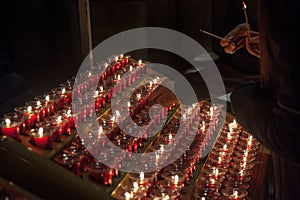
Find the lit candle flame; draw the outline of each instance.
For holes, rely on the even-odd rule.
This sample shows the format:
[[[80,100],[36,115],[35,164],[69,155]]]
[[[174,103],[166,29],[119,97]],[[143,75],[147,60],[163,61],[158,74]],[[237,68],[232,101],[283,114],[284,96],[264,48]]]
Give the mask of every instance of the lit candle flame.
[[[36,103],[37,106],[40,106],[41,104],[40,100],[39,102],[38,100]]]
[[[129,69],[131,72],[133,68],[133,66],[130,66]]]
[[[67,114],[67,115],[71,115],[71,109],[68,109]]]
[[[41,126],[38,130],[38,136],[41,137],[43,136],[44,130]]]
[[[58,116],[57,118],[57,122],[60,123],[62,120],[62,116]]]
[[[227,150],[227,144],[224,144],[223,149],[226,150]]]
[[[103,86],[100,86],[100,92],[103,92]]]
[[[169,200],[171,198],[169,197],[171,196],[167,195],[165,196],[164,196],[162,200]]]
[[[45,98],[46,101],[50,101],[50,98],[48,94]]]
[[[121,76],[120,74],[117,76],[117,80],[121,80]]]
[[[153,84],[151,80],[149,84],[150,88],[151,88]]]
[[[11,124],[11,120],[7,118],[5,120],[6,125],[10,125]]]
[[[116,116],[117,118],[120,117],[120,113],[117,109],[116,111]]]
[[[239,174],[240,172],[240,176],[243,176],[244,174],[244,170],[242,170],[244,169],[240,170]]]
[[[160,148],[160,152],[163,153],[164,152],[164,148],[163,144]]]
[[[139,93],[136,95],[138,100],[141,98],[141,94]]]
[[[100,135],[101,134],[103,133],[103,128],[104,127],[100,126],[98,131]]]
[[[238,198],[238,191],[236,189],[233,193],[232,197],[236,199]]]
[[[141,182],[142,181],[144,180],[144,172],[140,172],[139,177]]]
[[[131,104],[129,101],[127,104],[128,108],[130,108]]]
[[[219,165],[222,161],[222,158],[220,157],[218,157],[218,163]]]
[[[121,60],[124,56],[123,54],[120,54],[119,58],[120,57]]]
[[[216,168],[215,171],[215,176],[218,177],[218,172],[219,174],[218,169],[219,168]]]
[[[27,108],[27,112],[30,113],[32,112],[32,106],[28,106]]]
[[[227,135],[227,139],[230,140],[231,140],[231,132],[228,132]]]
[[[118,61],[118,57],[117,55],[114,59],[115,63],[116,62]]]
[[[211,178],[210,181],[210,182],[213,186],[215,183],[215,179]]]
[[[243,9],[247,9],[246,3],[243,1],[242,3],[243,5]]]
[[[138,65],[141,65],[142,64],[142,60],[138,60]]]
[[[138,192],[137,191],[139,187],[138,183],[136,182],[133,183],[133,188],[134,192]]]
[[[179,177],[180,176],[176,175],[174,177],[174,184],[177,185],[179,181]]]
[[[126,192],[124,193],[125,199],[126,200],[130,200],[131,196],[132,195],[128,192]]]
[[[168,139],[170,140],[174,139],[173,138],[172,134],[170,133],[169,132]]]

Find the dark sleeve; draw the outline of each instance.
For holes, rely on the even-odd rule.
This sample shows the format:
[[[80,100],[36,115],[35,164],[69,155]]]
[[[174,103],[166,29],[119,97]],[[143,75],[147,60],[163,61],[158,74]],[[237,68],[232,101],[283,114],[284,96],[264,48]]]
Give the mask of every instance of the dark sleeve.
[[[237,121],[248,131],[265,146],[271,150],[292,161],[300,163],[300,115],[284,110],[277,105],[276,100],[263,89],[259,85],[258,83],[252,83],[240,87],[234,90],[231,95],[231,101],[232,109]]]

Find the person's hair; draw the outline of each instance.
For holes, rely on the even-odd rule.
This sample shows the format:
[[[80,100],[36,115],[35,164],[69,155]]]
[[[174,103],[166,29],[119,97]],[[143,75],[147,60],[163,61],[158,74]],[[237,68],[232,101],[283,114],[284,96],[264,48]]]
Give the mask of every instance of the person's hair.
[[[299,21],[300,23],[299,15],[300,11],[299,8],[300,1],[296,0],[258,0],[259,6],[259,25],[261,49],[261,80],[264,87],[276,89],[276,85],[281,78],[281,81],[289,81],[285,84],[295,84],[300,77],[298,78],[300,65],[299,60],[298,50],[300,47]]]

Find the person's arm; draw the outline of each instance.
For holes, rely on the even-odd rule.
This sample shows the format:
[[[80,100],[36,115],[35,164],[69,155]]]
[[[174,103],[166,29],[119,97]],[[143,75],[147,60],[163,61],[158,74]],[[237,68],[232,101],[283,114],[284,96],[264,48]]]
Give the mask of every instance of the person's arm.
[[[276,100],[263,89],[262,89],[258,83],[254,83],[242,86],[233,91],[231,97],[231,101],[233,112],[238,122],[265,146],[271,150],[292,161],[300,163],[300,133],[299,129],[300,125],[300,115],[290,112],[281,108],[277,105]]]

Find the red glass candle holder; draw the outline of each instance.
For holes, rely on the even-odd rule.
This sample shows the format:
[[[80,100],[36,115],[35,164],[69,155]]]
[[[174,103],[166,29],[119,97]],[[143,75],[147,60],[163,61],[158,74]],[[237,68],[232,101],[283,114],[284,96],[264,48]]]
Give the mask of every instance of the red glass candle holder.
[[[0,119],[0,131],[1,135],[8,136],[13,138],[19,141],[20,141],[20,137],[19,135],[20,131],[20,127],[22,126],[23,121],[18,121],[14,120],[12,121],[11,119],[7,118],[2,118],[4,119]]]
[[[40,148],[47,149],[51,149],[52,147],[52,138],[53,130],[49,129],[48,130],[44,130],[44,128],[40,127],[38,128],[31,129],[28,131],[28,135],[31,137],[30,141],[33,145],[38,147]]]
[[[25,118],[26,127],[29,128],[31,128],[35,126],[35,123],[39,121],[39,111],[33,110],[31,106],[23,106],[15,108],[15,110],[17,113]]]

